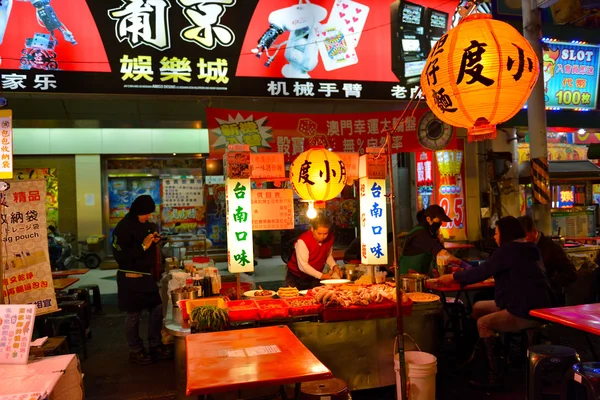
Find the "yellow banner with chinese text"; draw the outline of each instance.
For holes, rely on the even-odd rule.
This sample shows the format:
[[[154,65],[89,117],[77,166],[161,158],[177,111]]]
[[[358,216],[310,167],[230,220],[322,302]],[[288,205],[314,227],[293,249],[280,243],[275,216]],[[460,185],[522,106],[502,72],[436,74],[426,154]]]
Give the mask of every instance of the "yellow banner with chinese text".
[[[13,147],[12,110],[0,110],[0,142],[1,140],[0,149],[0,179],[12,179],[13,175]]]

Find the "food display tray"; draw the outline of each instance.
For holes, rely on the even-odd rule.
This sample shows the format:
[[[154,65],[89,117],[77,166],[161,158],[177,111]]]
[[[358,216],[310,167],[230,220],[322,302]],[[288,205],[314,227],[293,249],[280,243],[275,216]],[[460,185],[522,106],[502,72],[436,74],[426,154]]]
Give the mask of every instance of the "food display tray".
[[[283,300],[279,299],[273,299],[271,300],[256,300],[255,302],[258,307],[258,315],[260,319],[266,319],[287,318],[289,315],[289,307],[287,303]],[[265,308],[270,306],[273,308]]]
[[[230,321],[235,322],[257,320],[258,318],[258,306],[254,300],[236,300],[234,301],[227,301],[226,305],[229,310],[228,311]],[[238,309],[231,309],[234,307],[245,307]]]
[[[300,297],[285,298],[284,301],[288,304],[289,308],[289,312],[290,316],[297,316],[312,315],[319,314],[322,308],[322,304],[316,304],[308,306],[297,307],[293,307],[290,302],[296,300],[302,301],[313,298],[309,296],[298,296]]]
[[[322,308],[321,317],[324,322],[334,322],[358,320],[362,320],[397,317],[396,307],[396,303],[390,300],[385,299],[380,303],[373,303],[366,306],[359,306],[341,307],[343,306],[328,307]],[[409,316],[412,312],[412,301],[402,303],[402,312],[404,316]]]

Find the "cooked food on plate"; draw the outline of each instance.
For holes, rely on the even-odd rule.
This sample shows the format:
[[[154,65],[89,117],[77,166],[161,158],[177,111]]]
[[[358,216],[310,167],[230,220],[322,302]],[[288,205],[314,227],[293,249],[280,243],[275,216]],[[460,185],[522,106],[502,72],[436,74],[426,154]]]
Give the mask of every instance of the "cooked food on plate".
[[[441,298],[437,295],[428,293],[415,292],[413,293],[407,293],[406,295],[414,302],[432,302],[437,301]]]
[[[254,291],[254,296],[259,297],[273,296],[273,292],[269,290],[256,290],[258,291]]]
[[[296,297],[300,294],[299,293],[298,289],[294,287],[280,287],[277,293],[279,297],[285,298],[286,297]]]

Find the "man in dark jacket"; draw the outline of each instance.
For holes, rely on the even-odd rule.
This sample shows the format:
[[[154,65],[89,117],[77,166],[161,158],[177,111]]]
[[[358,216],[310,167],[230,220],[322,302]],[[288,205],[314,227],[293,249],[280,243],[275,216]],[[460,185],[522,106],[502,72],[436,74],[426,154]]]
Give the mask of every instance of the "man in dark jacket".
[[[159,241],[160,237],[154,225],[149,220],[156,207],[150,195],[142,195],[135,199],[131,206],[129,213],[118,223],[113,233],[112,243],[114,256],[119,266],[117,276],[119,309],[127,313],[126,320],[126,335],[130,352],[130,361],[139,364],[148,364],[157,359],[166,359],[171,357],[170,351],[162,345],[161,335],[163,319],[161,298],[155,281],[152,275],[152,270],[156,263],[156,245]],[[143,309],[149,311],[148,343],[149,353],[145,349],[142,340],[139,335],[139,327]]]
[[[555,242],[550,238],[545,236],[543,233],[538,231],[532,218],[528,216],[523,216],[518,218],[521,225],[526,234],[526,241],[536,244],[541,253],[547,277],[549,278],[556,302],[558,306],[563,306],[565,301],[565,288],[576,281],[577,277],[576,269],[563,250],[560,245]]]

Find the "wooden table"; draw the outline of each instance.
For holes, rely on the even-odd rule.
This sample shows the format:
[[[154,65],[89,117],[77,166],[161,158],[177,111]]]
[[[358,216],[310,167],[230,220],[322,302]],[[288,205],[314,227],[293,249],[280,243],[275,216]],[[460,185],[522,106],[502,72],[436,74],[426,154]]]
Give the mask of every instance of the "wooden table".
[[[60,278],[56,279],[53,279],[54,289],[57,290],[63,290],[69,287],[80,280],[79,278]]]
[[[213,393],[244,390],[264,386],[279,386],[296,383],[296,399],[299,395],[301,382],[325,379],[332,377],[332,372],[316,358],[298,339],[286,325],[270,327],[256,328],[190,335],[186,337],[187,382],[186,395],[207,395]],[[285,390],[282,390],[282,397],[285,398]]]
[[[62,278],[67,277],[71,275],[82,275],[87,273],[91,270],[89,269],[86,268],[82,269],[76,269],[60,271],[56,271],[52,272],[52,277],[55,278]]]
[[[553,322],[575,329],[600,336],[600,303],[593,303],[574,306],[559,307],[555,308],[538,309],[530,311],[531,316]]]

